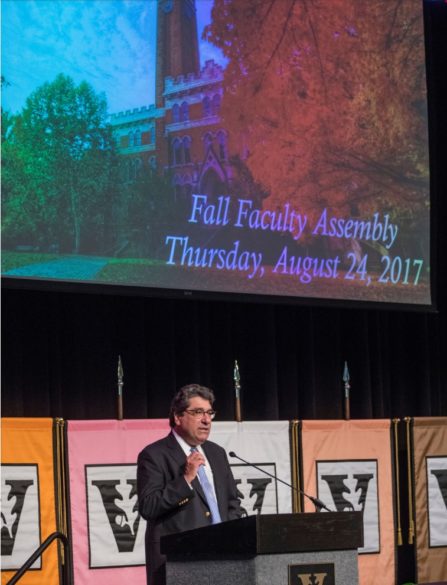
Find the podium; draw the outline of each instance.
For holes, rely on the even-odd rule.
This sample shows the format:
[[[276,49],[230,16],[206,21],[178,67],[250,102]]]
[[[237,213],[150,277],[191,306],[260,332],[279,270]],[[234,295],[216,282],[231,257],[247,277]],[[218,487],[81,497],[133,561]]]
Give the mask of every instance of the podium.
[[[358,583],[357,549],[363,545],[363,524],[361,512],[327,512],[321,513],[273,514],[251,516],[176,534],[161,537],[161,552],[167,556],[166,575],[168,585],[293,585],[354,585]]]

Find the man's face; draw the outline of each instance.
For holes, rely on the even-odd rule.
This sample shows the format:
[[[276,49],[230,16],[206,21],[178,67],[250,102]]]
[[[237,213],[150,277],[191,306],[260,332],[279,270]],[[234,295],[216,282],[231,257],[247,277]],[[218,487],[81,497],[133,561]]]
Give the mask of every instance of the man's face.
[[[211,425],[212,421],[209,415],[205,414],[197,417],[186,411],[179,415],[175,415],[175,430],[189,445],[194,446],[201,444],[207,440],[211,429]],[[212,409],[210,402],[198,396],[195,396],[189,400],[188,410],[201,409],[207,411]]]

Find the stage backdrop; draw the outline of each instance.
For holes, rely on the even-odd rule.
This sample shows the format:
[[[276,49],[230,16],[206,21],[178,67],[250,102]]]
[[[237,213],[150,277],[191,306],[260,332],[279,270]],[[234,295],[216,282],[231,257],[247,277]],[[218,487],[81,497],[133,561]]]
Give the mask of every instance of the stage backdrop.
[[[364,513],[365,543],[359,560],[361,585],[375,584],[375,575],[380,574],[383,585],[395,585],[395,552],[393,514],[393,479],[391,465],[390,420],[336,421],[303,421],[300,442],[302,457],[298,457],[296,435],[297,421],[222,422],[214,424],[211,438],[244,460],[230,458],[244,508],[248,514],[289,512],[296,509],[296,501],[292,502],[292,490],[253,467],[250,463],[318,497],[330,508],[337,511],[360,510]],[[167,419],[67,421],[67,439],[70,534],[72,544],[74,585],[102,584],[113,585],[129,580],[136,584],[145,582],[144,533],[146,524],[138,515],[136,487],[136,462],[138,453],[149,443],[166,435],[170,431]],[[57,529],[56,498],[62,479],[56,474],[53,462],[60,451],[53,437],[53,421],[48,419],[3,419],[2,484],[3,511],[2,542],[3,585],[20,566],[48,535]],[[447,419],[414,419],[413,456],[416,509],[416,539],[419,582],[430,584],[445,578],[446,475]],[[59,583],[58,560],[55,548],[43,555],[42,566],[38,562],[24,579],[30,585]],[[297,464],[301,466],[302,484],[297,484]],[[305,512],[313,511],[313,505],[305,501]]]
[[[393,485],[390,432],[390,420],[352,420],[350,421],[302,421],[302,470],[304,491],[310,494],[316,494],[332,511],[362,511],[364,524],[364,547],[359,550],[359,581],[361,585],[376,585],[378,575],[382,585],[395,585],[395,554],[393,504]],[[311,511],[313,507],[312,503],[305,501],[305,511]]]
[[[3,418],[1,435],[2,439],[2,460],[1,487],[2,513],[1,538],[1,584],[5,585],[45,539],[57,530],[56,496],[55,492],[56,482],[55,447],[54,443],[53,420],[45,418],[10,418]],[[56,585],[60,583],[58,551],[58,544],[54,541],[20,581],[21,585]]]

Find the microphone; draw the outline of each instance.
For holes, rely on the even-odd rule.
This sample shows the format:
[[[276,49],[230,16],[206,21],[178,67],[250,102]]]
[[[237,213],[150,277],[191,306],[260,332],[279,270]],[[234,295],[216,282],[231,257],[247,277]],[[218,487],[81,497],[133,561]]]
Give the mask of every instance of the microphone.
[[[292,489],[301,494],[310,500],[314,505],[319,512],[322,508],[329,512],[332,512],[320,499],[313,496],[309,495],[302,490],[297,488],[265,470],[250,462],[243,459],[237,455],[234,451],[229,451],[229,457],[236,458],[248,465],[255,468],[263,473],[284,484],[288,487]]]

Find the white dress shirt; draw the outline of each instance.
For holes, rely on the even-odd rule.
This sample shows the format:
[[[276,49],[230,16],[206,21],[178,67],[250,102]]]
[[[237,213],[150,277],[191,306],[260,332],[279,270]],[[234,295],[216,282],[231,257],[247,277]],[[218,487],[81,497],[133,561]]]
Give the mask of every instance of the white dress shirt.
[[[211,467],[201,446],[202,445],[197,445],[195,448],[200,452],[205,459],[206,463],[204,467],[207,477],[213,489],[214,495],[216,499],[214,480],[212,471]],[[187,457],[191,454],[191,447],[173,428],[172,430],[173,434],[182,449]],[[199,476],[196,477],[200,480]]]

